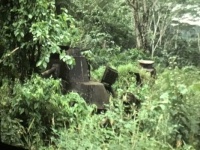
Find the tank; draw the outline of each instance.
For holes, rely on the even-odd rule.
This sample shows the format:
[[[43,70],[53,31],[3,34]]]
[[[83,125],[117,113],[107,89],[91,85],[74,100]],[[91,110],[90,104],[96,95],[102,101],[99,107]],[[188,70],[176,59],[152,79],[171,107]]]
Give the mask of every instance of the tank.
[[[60,55],[55,53],[50,55],[50,60],[45,71],[40,74],[44,77],[47,78],[51,76],[56,79],[61,79],[62,87],[62,93],[65,94],[70,93],[68,92],[74,91],[80,94],[88,104],[94,104],[97,106],[98,112],[100,112],[105,109],[105,104],[109,104],[109,98],[111,94],[114,96],[114,92],[112,88],[112,84],[114,84],[118,76],[118,75],[117,71],[107,66],[102,78],[101,82],[97,82],[93,81],[90,80],[90,69],[89,64],[87,60],[81,53],[81,49],[77,48],[70,48],[67,46],[60,46],[61,50],[63,50],[67,53],[65,54],[73,57],[75,61],[75,65],[72,67],[60,60],[59,56]],[[1,142],[1,134],[0,137],[0,148],[2,149],[17,150],[27,150],[21,147],[14,146]]]
[[[107,66],[102,78],[101,82],[91,81],[90,78],[90,68],[89,64],[87,60],[82,54],[83,53],[80,52],[85,51],[78,48],[70,48],[67,46],[60,46],[61,50],[65,51],[66,55],[69,55],[73,57],[75,61],[75,65],[72,67],[68,65],[59,59],[59,54],[51,54],[50,59],[50,61],[47,66],[47,70],[41,74],[43,77],[47,77],[52,76],[55,78],[60,78],[62,83],[62,94],[66,94],[72,91],[76,92],[82,96],[87,103],[90,104],[95,104],[99,110],[104,110],[105,108],[105,104],[108,104],[110,95],[111,95],[115,96],[114,92],[112,88],[112,84],[114,84],[118,76],[118,72],[110,67],[108,66]]]

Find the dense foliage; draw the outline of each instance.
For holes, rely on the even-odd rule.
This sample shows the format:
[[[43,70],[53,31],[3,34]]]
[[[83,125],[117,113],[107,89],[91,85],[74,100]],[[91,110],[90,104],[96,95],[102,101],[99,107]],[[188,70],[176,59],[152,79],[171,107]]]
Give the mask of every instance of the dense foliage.
[[[1,127],[0,133],[1,141],[14,145],[22,146],[31,150],[44,149],[71,149],[101,149],[105,150],[122,149],[144,149],[161,150],[176,149],[191,150],[200,148],[200,75],[199,67],[200,53],[199,25],[182,24],[177,18],[181,17],[188,13],[193,16],[198,16],[197,5],[185,9],[188,4],[193,4],[194,0],[184,1],[142,0],[81,0],[0,0],[0,75],[0,109]],[[68,45],[72,47],[78,47],[90,49],[83,54],[90,60],[91,70],[91,80],[100,81],[106,65],[112,66],[118,71],[119,77],[113,88],[116,93],[117,97],[110,97],[110,103],[106,107],[108,111],[97,114],[96,106],[87,104],[81,96],[74,92],[62,96],[60,79],[50,78],[46,79],[39,76],[42,70],[46,68],[51,53],[59,53],[62,60],[69,64],[74,64],[73,58],[60,51],[60,45]],[[137,60],[152,58],[156,63],[157,77],[153,78],[139,66]],[[132,72],[139,72],[142,78],[142,86],[136,85],[136,79]],[[130,93],[139,104],[130,101]]]
[[[9,86],[6,80],[1,88],[1,135],[2,141],[9,141],[9,143],[17,145],[22,145],[31,149],[37,149],[44,148],[48,145],[49,149],[79,149],[80,147],[84,149],[117,149],[146,149],[147,147],[151,149],[174,149],[172,148],[194,149],[200,147],[199,143],[200,117],[198,112],[200,108],[200,103],[199,98],[200,94],[199,71],[192,67],[187,67],[182,69],[167,69],[162,73],[158,77],[154,82],[148,78],[148,74],[143,74],[145,85],[142,87],[136,87],[135,77],[123,76],[120,77],[114,87],[118,94],[117,98],[112,98],[110,104],[106,113],[100,114],[93,114],[95,107],[87,105],[82,98],[75,93],[67,95],[61,95],[60,90],[59,81],[51,79],[43,79],[39,77],[34,77],[22,85],[16,80],[13,91],[10,91]],[[126,99],[125,92],[131,92],[143,102],[138,111],[133,102],[130,106],[128,113],[123,103]],[[131,70],[130,65],[123,65],[118,68],[119,73],[122,75]],[[102,72],[99,70],[94,73],[94,75]]]
[[[2,76],[9,76],[13,78],[18,78],[23,79],[35,72],[39,73],[39,69],[38,66],[45,68],[49,59],[50,53],[60,52],[59,45],[65,44],[69,45],[76,41],[78,31],[75,27],[74,23],[74,19],[69,15],[68,15],[66,9],[62,14],[58,15],[54,12],[56,11],[55,2],[52,0],[38,0],[29,2],[29,0],[21,1],[9,0],[11,1],[1,1],[0,11],[1,11],[1,42],[1,72],[3,72]]]

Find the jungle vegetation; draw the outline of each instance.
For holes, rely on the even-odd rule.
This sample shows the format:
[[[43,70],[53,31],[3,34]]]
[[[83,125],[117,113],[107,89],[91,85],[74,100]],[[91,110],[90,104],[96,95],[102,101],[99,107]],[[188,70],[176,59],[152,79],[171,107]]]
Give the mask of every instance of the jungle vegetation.
[[[200,64],[200,24],[183,21],[186,15],[194,21],[199,17],[199,0],[108,0],[8,0],[0,0],[0,109],[1,127],[0,133],[1,141],[12,145],[21,146],[31,150],[51,150],[55,149],[62,150],[124,150],[196,150],[200,149]],[[61,94],[60,79],[43,78],[39,75],[47,66],[51,53],[59,53],[61,59],[68,64],[74,64],[73,59],[61,51],[59,45],[68,45],[72,47],[79,47],[85,49],[89,49],[85,54],[91,65],[91,76],[93,80],[100,81],[106,65],[111,66],[119,72],[119,77],[113,88],[117,95],[114,99],[111,95],[110,104],[106,106],[107,111],[99,114],[95,113],[96,106],[87,104],[81,96],[74,92],[65,95]],[[156,79],[151,78],[148,73],[140,70],[138,63],[138,59],[150,59],[155,61],[155,67],[157,71]],[[128,98],[123,94],[128,92],[134,94],[142,105],[138,109],[133,102],[126,108],[123,102]],[[132,71],[140,71],[143,79],[143,86],[138,87],[134,76],[128,73]],[[71,102],[76,105],[71,106]]]

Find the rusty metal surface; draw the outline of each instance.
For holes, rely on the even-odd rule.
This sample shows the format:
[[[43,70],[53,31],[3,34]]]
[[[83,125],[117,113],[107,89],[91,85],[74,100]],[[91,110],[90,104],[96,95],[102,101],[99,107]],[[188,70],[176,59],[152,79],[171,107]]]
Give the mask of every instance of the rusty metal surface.
[[[74,56],[82,56],[81,53],[81,49],[79,48],[69,48],[66,52],[67,55]]]
[[[95,104],[98,108],[99,109],[105,109],[105,108],[104,104],[108,104],[109,102],[109,94],[106,90],[103,84],[98,82],[90,82],[92,81],[88,82],[81,83],[81,89],[84,89],[84,91],[82,95],[84,99],[90,103],[91,104]]]
[[[138,61],[140,65],[140,66],[146,70],[146,71],[150,72],[151,76],[155,77],[156,75],[156,69],[153,67],[154,61],[150,60],[140,60]]]
[[[141,67],[143,67],[145,69],[153,69],[153,67],[154,61],[148,60],[138,60],[139,63]]]
[[[56,67],[51,66],[53,67],[49,69],[41,73],[41,74],[43,77],[47,77],[51,75],[52,73],[56,71]]]
[[[42,76],[47,76],[48,78],[51,74],[54,78],[62,78],[61,75],[61,70],[64,70],[61,68],[64,62],[63,63],[60,59],[59,61],[59,55],[57,54],[51,54],[50,56],[50,60],[48,64],[47,63],[47,68],[46,68],[47,70],[42,73]]]
[[[106,83],[110,85],[110,86],[115,83],[118,77],[118,73],[115,69],[111,69],[113,68],[107,66],[104,73],[101,81],[102,83]]]
[[[105,108],[104,104],[108,104],[109,102],[109,94],[102,83],[98,82],[88,81],[90,82],[79,82],[65,83],[66,91],[68,92],[73,91],[79,93],[84,99],[88,104],[94,104],[96,105],[98,109],[105,109]]]
[[[76,56],[75,58],[74,56],[75,62],[75,64],[72,69],[70,66],[66,65],[65,72],[65,77],[66,75],[65,79],[69,82],[88,82],[89,80],[89,70],[87,61],[85,57],[80,56]]]

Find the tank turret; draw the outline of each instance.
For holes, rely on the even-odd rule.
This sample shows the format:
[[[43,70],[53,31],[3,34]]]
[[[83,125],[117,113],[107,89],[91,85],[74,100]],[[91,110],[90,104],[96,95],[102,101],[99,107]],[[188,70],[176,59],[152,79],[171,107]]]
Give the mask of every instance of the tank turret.
[[[82,50],[78,48],[70,48],[66,46],[60,46],[60,48],[66,52],[66,55],[69,55],[73,57],[75,61],[75,65],[72,67],[60,60],[59,55],[60,54],[52,54],[50,57],[50,61],[47,66],[47,70],[41,74],[43,77],[47,77],[52,76],[55,78],[60,78],[62,82],[62,90],[63,94],[65,94],[71,91],[74,91],[78,93],[84,98],[87,103],[96,105],[98,109],[105,109],[105,108],[104,104],[108,104],[109,102],[109,98],[110,94],[114,94],[114,93],[111,86],[115,82],[118,75],[117,71],[109,67],[107,67],[104,73],[104,75],[101,82],[90,81],[90,69],[89,64],[86,58],[81,54]]]

